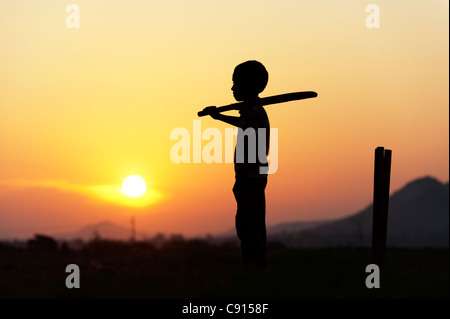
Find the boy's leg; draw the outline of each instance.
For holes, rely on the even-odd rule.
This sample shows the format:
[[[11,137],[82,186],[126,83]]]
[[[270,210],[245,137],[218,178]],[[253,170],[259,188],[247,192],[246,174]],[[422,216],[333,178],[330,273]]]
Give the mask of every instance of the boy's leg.
[[[265,215],[265,197],[264,193],[268,178],[241,178],[236,180],[233,190],[237,203],[236,224],[237,235],[241,242],[242,257],[242,261],[244,269],[252,268],[263,269],[266,267],[266,238]]]

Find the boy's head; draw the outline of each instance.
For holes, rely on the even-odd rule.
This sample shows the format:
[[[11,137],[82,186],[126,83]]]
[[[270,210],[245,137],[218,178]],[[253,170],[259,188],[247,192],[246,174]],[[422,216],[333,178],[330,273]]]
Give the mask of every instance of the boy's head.
[[[233,75],[233,85],[232,90],[234,96],[237,101],[241,101],[250,100],[256,98],[265,88],[267,84],[268,80],[268,73],[264,66],[258,61],[251,60],[240,64],[235,68]]]

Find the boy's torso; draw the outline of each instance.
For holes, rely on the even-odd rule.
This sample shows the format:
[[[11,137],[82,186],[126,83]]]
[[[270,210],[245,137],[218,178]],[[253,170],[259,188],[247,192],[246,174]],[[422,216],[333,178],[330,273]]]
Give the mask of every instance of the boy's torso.
[[[270,123],[266,112],[260,103],[256,103],[249,106],[239,112],[241,114],[239,119],[238,128],[238,134],[236,142],[235,158],[234,163],[236,178],[241,177],[256,177],[260,175],[259,171],[261,166],[268,166],[267,157],[269,149],[270,131]],[[248,138],[245,133],[250,127],[256,136],[254,140]],[[239,149],[244,151],[243,162],[241,157],[237,162],[237,153]],[[265,145],[265,152],[261,151],[258,156],[258,145]],[[249,155],[253,155],[256,161],[249,160]],[[261,130],[257,129],[264,129],[265,136],[261,135]],[[249,145],[249,140],[252,142],[256,142],[256,145]],[[265,141],[258,142],[262,137]],[[249,154],[249,151],[253,153],[254,154]]]

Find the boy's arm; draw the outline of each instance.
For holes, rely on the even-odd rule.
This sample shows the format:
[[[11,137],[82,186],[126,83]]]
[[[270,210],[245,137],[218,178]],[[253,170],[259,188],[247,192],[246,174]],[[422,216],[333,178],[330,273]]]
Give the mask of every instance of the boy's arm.
[[[237,127],[239,122],[239,117],[232,116],[228,116],[224,115],[217,111],[216,112],[213,110],[217,108],[215,107],[207,107],[212,109],[211,110],[209,115],[214,119],[222,121],[229,124]]]
[[[222,115],[223,114],[217,113],[219,114],[211,114],[211,118],[212,116],[214,119],[222,121],[229,124],[237,127],[239,122],[239,117]]]

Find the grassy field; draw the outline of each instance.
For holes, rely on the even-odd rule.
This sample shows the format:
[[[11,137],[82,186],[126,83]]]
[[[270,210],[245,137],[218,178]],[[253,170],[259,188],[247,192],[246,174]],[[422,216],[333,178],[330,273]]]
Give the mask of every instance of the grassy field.
[[[275,299],[423,299],[436,299],[449,298],[449,248],[405,249],[388,249],[386,266],[380,270],[380,289],[369,289],[364,285],[368,275],[365,271],[366,266],[371,263],[371,250],[366,248],[342,248],[298,249],[286,248],[279,245],[269,245],[268,255],[270,268],[266,274],[244,274],[240,268],[240,248],[234,243],[213,244],[200,240],[183,240],[169,241],[159,248],[144,242],[131,243],[97,240],[87,243],[81,250],[61,250],[53,252],[42,252],[11,247],[0,243],[0,298],[90,298],[213,299],[221,298],[244,299],[266,298]],[[67,264],[77,264],[80,269],[80,289],[66,289],[65,280],[68,275],[65,271]]]

